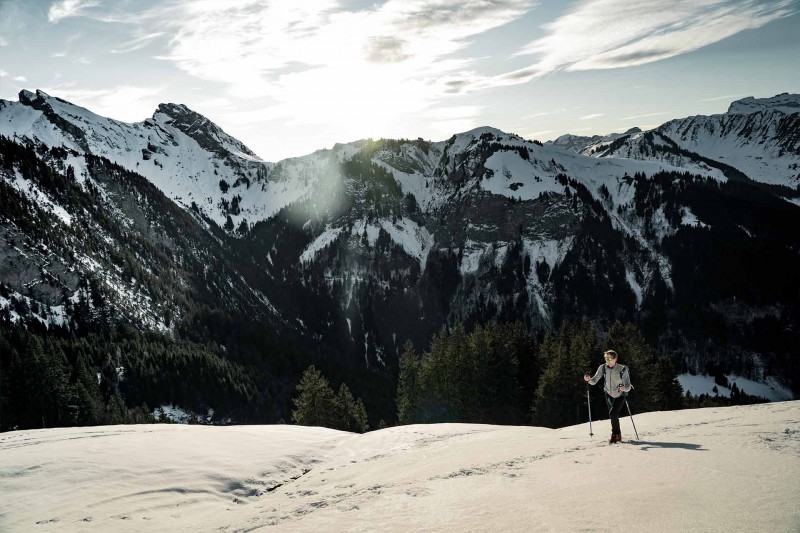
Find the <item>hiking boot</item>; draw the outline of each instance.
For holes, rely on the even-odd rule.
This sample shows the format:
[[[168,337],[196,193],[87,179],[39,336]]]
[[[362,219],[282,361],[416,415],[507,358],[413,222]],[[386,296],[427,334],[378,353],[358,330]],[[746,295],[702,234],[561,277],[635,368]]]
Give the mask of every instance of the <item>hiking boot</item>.
[[[620,434],[612,434],[610,440],[609,439],[609,444],[613,444],[619,442],[621,442],[622,438]]]

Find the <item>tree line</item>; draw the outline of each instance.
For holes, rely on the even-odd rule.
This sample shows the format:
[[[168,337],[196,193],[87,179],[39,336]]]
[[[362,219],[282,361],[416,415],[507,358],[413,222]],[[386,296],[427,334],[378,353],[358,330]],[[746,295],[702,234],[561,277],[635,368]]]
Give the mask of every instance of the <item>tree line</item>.
[[[559,331],[546,333],[540,340],[528,334],[520,323],[478,325],[468,333],[459,325],[435,335],[426,351],[418,353],[408,340],[399,359],[396,400],[398,424],[459,422],[471,423],[535,425],[556,428],[587,421],[587,396],[582,374],[593,374],[602,363],[602,352],[612,348],[620,354],[620,362],[630,367],[634,388],[630,401],[636,412],[755,402],[755,398],[740,393],[731,399],[702,397],[696,398],[683,394],[675,368],[669,360],[657,358],[641,333],[632,323],[615,322],[606,333],[589,321],[565,322]],[[352,406],[352,396],[344,383],[336,396],[325,377],[312,366],[306,372],[296,388],[294,423],[321,426],[351,431],[365,431],[366,425],[357,425]],[[589,397],[599,418],[603,418],[605,402],[601,385],[590,389]],[[357,400],[359,417],[366,419],[363,403]]]

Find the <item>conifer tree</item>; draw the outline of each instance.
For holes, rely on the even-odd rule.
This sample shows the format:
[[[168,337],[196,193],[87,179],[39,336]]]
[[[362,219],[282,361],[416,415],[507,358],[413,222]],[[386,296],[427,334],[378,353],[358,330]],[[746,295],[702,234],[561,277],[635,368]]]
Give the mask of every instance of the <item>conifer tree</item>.
[[[633,324],[616,321],[609,330],[608,341],[609,349],[615,350],[619,355],[619,362],[629,367],[631,374],[631,382],[635,386],[631,402],[635,396],[636,411],[653,411],[662,407],[663,388],[669,388],[669,379],[665,382],[660,374],[661,370],[656,360],[651,347],[647,343],[643,336]],[[667,378],[675,378],[674,374]]]
[[[337,409],[335,396],[327,379],[312,364],[304,373],[296,388],[298,396],[293,400],[295,407],[292,413],[293,422],[298,425],[313,426],[336,427],[336,413]]]
[[[457,420],[458,413],[457,402],[457,390],[454,375],[454,362],[447,357],[454,352],[449,349],[449,336],[445,329],[433,336],[428,352],[424,353],[421,361],[419,382],[420,390],[419,404],[420,422],[452,422]]]
[[[416,422],[418,417],[417,406],[419,391],[419,383],[420,361],[415,351],[411,340],[407,340],[405,344],[399,360],[399,371],[397,395],[397,415],[399,424],[411,424]]]
[[[360,398],[356,400],[345,383],[341,383],[336,399],[336,419],[334,429],[339,429],[345,431],[363,433],[368,430],[368,425],[366,411],[363,403]]]
[[[548,427],[557,427],[582,422],[585,415],[585,387],[582,377],[591,367],[592,355],[599,351],[596,329],[589,321],[577,324],[568,322],[563,325],[558,337],[548,334],[540,347],[539,360],[545,367],[536,390],[535,401],[533,408],[533,417],[534,423]]]

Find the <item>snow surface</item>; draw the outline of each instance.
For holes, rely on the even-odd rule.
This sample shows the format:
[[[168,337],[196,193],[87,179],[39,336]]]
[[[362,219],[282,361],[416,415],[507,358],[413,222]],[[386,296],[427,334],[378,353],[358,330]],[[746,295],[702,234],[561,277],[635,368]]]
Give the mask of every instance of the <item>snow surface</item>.
[[[230,154],[224,157],[201,146],[196,140],[179,129],[170,113],[191,113],[185,106],[161,105],[151,118],[137,123],[127,123],[99,116],[88,110],[38,91],[34,94],[24,90],[22,95],[50,106],[55,114],[85,133],[85,145],[57,127],[40,111],[22,102],[0,101],[0,134],[13,138],[24,138],[41,142],[50,147],[63,147],[79,153],[89,152],[103,157],[145,177],[169,197],[184,208],[188,208],[193,202],[221,226],[226,222],[227,213],[222,207],[222,200],[232,201],[233,196],[240,195],[240,214],[231,216],[236,228],[242,219],[254,222],[269,217],[290,202],[295,201],[308,192],[295,172],[306,172],[318,161],[310,156],[306,162],[287,161],[275,181],[258,182],[258,173],[268,174],[273,168],[272,163],[266,163],[252,153],[238,141],[228,136],[205,119],[210,126],[204,129]],[[82,157],[71,157],[68,163],[75,167],[77,181],[82,182],[85,165]],[[286,173],[298,178],[290,192],[286,190],[285,177]],[[239,177],[247,177],[252,185],[234,187]],[[220,180],[231,186],[225,194],[220,189]]]
[[[0,172],[0,178],[7,182],[10,186],[18,191],[23,196],[29,199],[35,205],[46,211],[53,213],[65,224],[69,226],[72,222],[72,217],[66,210],[53,200],[33,182],[24,178],[20,172],[15,168],[13,179],[10,179],[10,175],[4,172]]]
[[[359,435],[326,429],[276,425],[225,427],[178,425],[116,426],[19,431],[0,434],[0,531],[24,531],[578,531],[706,532],[755,531],[795,532],[800,530],[800,401],[744,406],[634,415],[641,441],[635,441],[629,419],[623,420],[624,444],[607,446],[608,420],[593,422],[591,439],[588,423],[556,430],[532,427],[454,424],[402,426]]]
[[[787,114],[800,113],[800,95],[796,94],[783,93],[774,97],[757,99],[753,97],[748,97],[732,102],[728,110],[727,114],[748,114],[772,110],[776,110]]]
[[[772,401],[780,401],[791,400],[795,397],[790,390],[771,379],[764,383],[751,380],[729,373],[726,377],[731,386],[735,383],[740,391]],[[731,389],[716,384],[713,376],[703,375],[694,375],[686,373],[678,376],[678,380],[684,390],[689,392],[694,396],[705,394],[711,396],[720,395],[718,396],[729,398],[731,394]],[[717,387],[717,393],[712,390]]]
[[[433,244],[433,235],[424,227],[420,226],[415,222],[406,218],[402,218],[393,223],[389,220],[383,219],[380,222],[381,226],[389,235],[393,241],[401,246],[407,254],[415,258],[419,261],[422,270],[424,270],[427,261],[427,257]]]
[[[563,192],[564,188],[553,179],[536,176],[536,168],[532,163],[521,158],[517,152],[498,151],[487,159],[485,167],[493,171],[494,175],[490,178],[483,180],[480,185],[486,190],[494,194],[526,200],[536,199],[540,193],[553,192]],[[540,171],[540,175],[544,173]]]
[[[304,250],[300,256],[300,262],[306,262],[311,261],[316,255],[319,252],[336,240],[336,239],[343,230],[341,227],[335,228],[326,227],[325,231],[321,234]]]

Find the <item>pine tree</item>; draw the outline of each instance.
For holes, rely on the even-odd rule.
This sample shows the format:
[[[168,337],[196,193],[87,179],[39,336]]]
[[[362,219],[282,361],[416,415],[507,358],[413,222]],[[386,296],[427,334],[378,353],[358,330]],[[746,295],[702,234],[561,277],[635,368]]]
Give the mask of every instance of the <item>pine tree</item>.
[[[451,422],[458,421],[457,388],[454,377],[455,362],[449,357],[453,352],[450,348],[450,340],[447,332],[443,330],[433,337],[428,351],[424,353],[421,361],[419,381],[420,393],[418,405],[420,416],[418,421],[427,423],[438,422]]]
[[[596,329],[591,323],[586,321],[579,324],[565,323],[557,337],[547,334],[540,347],[539,360],[545,367],[536,390],[535,399],[532,411],[534,423],[548,427],[557,427],[582,422],[585,415],[585,386],[581,377],[587,372],[591,365],[592,354],[599,351]]]
[[[296,388],[298,395],[293,401],[295,408],[292,413],[292,419],[295,424],[307,426],[313,426],[336,427],[337,423],[336,416],[337,406],[336,398],[327,379],[312,364],[304,373]]]
[[[615,322],[609,330],[608,341],[609,349],[615,350],[619,355],[619,362],[627,366],[631,374],[631,381],[634,386],[634,391],[631,402],[635,399],[635,403],[639,412],[656,410],[662,407],[663,394],[673,387],[669,382],[677,376],[661,376],[661,371],[666,369],[660,368],[651,348],[637,328],[630,323]]]
[[[341,383],[336,399],[336,420],[333,428],[345,431],[364,433],[368,430],[368,425],[366,411],[363,403],[360,398],[356,400],[345,383]]]
[[[413,343],[408,339],[405,344],[399,360],[399,371],[397,395],[397,415],[399,424],[411,424],[417,422],[417,405],[419,393],[419,383],[420,361],[414,349]]]

